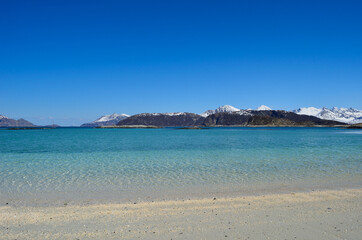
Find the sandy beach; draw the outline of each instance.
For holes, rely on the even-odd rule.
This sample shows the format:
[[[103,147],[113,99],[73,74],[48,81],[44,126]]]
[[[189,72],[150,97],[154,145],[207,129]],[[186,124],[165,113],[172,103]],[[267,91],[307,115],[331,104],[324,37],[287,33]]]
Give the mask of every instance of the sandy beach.
[[[362,234],[362,189],[348,189],[346,190],[334,190],[255,196],[219,199],[208,199],[148,202],[120,204],[108,204],[83,206],[75,205],[65,205],[61,207],[15,207],[10,204],[0,207],[0,229],[1,239],[329,239],[359,239]]]

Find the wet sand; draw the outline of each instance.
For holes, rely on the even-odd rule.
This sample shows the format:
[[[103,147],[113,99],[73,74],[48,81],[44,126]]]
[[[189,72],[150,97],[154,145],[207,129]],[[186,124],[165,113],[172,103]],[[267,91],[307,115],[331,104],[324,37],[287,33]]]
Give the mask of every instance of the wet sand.
[[[100,204],[84,206],[74,205],[66,205],[59,207],[16,207],[8,205],[0,207],[0,239],[329,239],[361,239],[362,233],[362,189],[348,189],[346,190],[332,190],[297,193],[277,194],[218,199],[187,200],[116,204]]]

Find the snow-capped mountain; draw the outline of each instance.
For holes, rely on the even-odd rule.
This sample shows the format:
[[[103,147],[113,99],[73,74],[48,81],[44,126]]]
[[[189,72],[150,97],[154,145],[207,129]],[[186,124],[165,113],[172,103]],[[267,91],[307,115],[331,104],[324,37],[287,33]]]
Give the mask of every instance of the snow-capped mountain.
[[[115,125],[120,121],[124,119],[129,117],[129,115],[125,114],[117,114],[116,113],[109,115],[105,115],[92,122],[83,124],[80,126],[85,127],[91,127],[106,126]]]
[[[200,115],[204,117],[206,117],[213,114],[223,112],[236,112],[241,110],[230,105],[224,105],[214,110],[208,110],[201,114]]]
[[[314,107],[306,107],[304,108],[300,108],[296,110],[292,111],[294,112],[301,115],[305,115],[314,116],[322,119],[331,120],[347,123],[352,124],[358,123],[362,123],[362,110],[358,110],[353,108],[340,108],[334,107],[330,109],[324,107],[319,109]]]
[[[121,120],[126,118],[130,116],[126,114],[117,114],[115,113],[110,115],[105,115],[94,121],[92,123],[106,122],[114,120]]]
[[[9,118],[3,115],[0,115],[0,119],[9,119]]]
[[[269,107],[264,105],[261,105],[261,106],[256,109],[256,110],[260,111],[269,110],[273,110]]]

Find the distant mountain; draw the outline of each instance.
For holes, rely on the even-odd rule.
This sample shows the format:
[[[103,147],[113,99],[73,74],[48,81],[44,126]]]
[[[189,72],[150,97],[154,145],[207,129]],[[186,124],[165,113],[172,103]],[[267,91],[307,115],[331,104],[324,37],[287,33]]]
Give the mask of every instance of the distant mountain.
[[[144,113],[131,116],[123,120],[119,121],[118,125],[147,125],[168,127],[175,126],[191,126],[200,125],[203,123],[204,117],[197,114],[184,112],[177,112],[175,113]]]
[[[260,111],[265,110],[273,110],[269,107],[264,105],[261,105],[261,106],[256,109],[256,110]]]
[[[23,119],[22,118],[17,120],[6,117],[7,116],[0,115],[0,127],[33,127],[37,126],[35,125],[30,122]]]
[[[111,115],[105,115],[92,122],[83,124],[82,123],[81,127],[93,127],[108,126],[115,125],[120,121],[129,117],[129,115],[125,114],[117,114],[115,113]]]
[[[62,127],[60,125],[54,124],[50,124],[52,125],[47,125],[41,127],[57,128]]]
[[[335,107],[330,109],[324,107],[319,109],[314,107],[307,107],[305,108],[300,108],[296,110],[294,110],[294,112],[300,115],[305,115],[314,116],[322,119],[331,120],[347,123],[352,124],[358,123],[362,123],[362,110],[358,110],[353,108],[339,108]]]
[[[239,111],[241,110],[230,105],[224,105],[214,110],[208,110],[201,114],[199,114],[203,117],[206,117],[213,114],[223,112],[234,112]]]
[[[256,126],[260,125],[273,126],[304,126],[327,125],[341,125],[345,124],[337,121],[323,120],[313,116],[301,115],[291,112],[280,110],[239,110],[241,111],[231,113],[227,112],[218,113],[210,115],[204,120],[203,125],[208,126]]]

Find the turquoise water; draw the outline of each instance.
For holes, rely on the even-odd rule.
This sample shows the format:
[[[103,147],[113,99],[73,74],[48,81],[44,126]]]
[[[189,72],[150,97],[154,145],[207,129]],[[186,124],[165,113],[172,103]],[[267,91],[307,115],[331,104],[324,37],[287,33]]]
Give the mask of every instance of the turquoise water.
[[[71,201],[77,203],[160,199],[251,194],[272,191],[309,190],[319,188],[360,187],[362,182],[362,131],[331,128],[215,128],[204,130],[183,130],[171,128],[159,129],[106,129],[61,128],[48,130],[0,130],[0,198],[3,202],[8,201],[15,204],[47,204]]]

